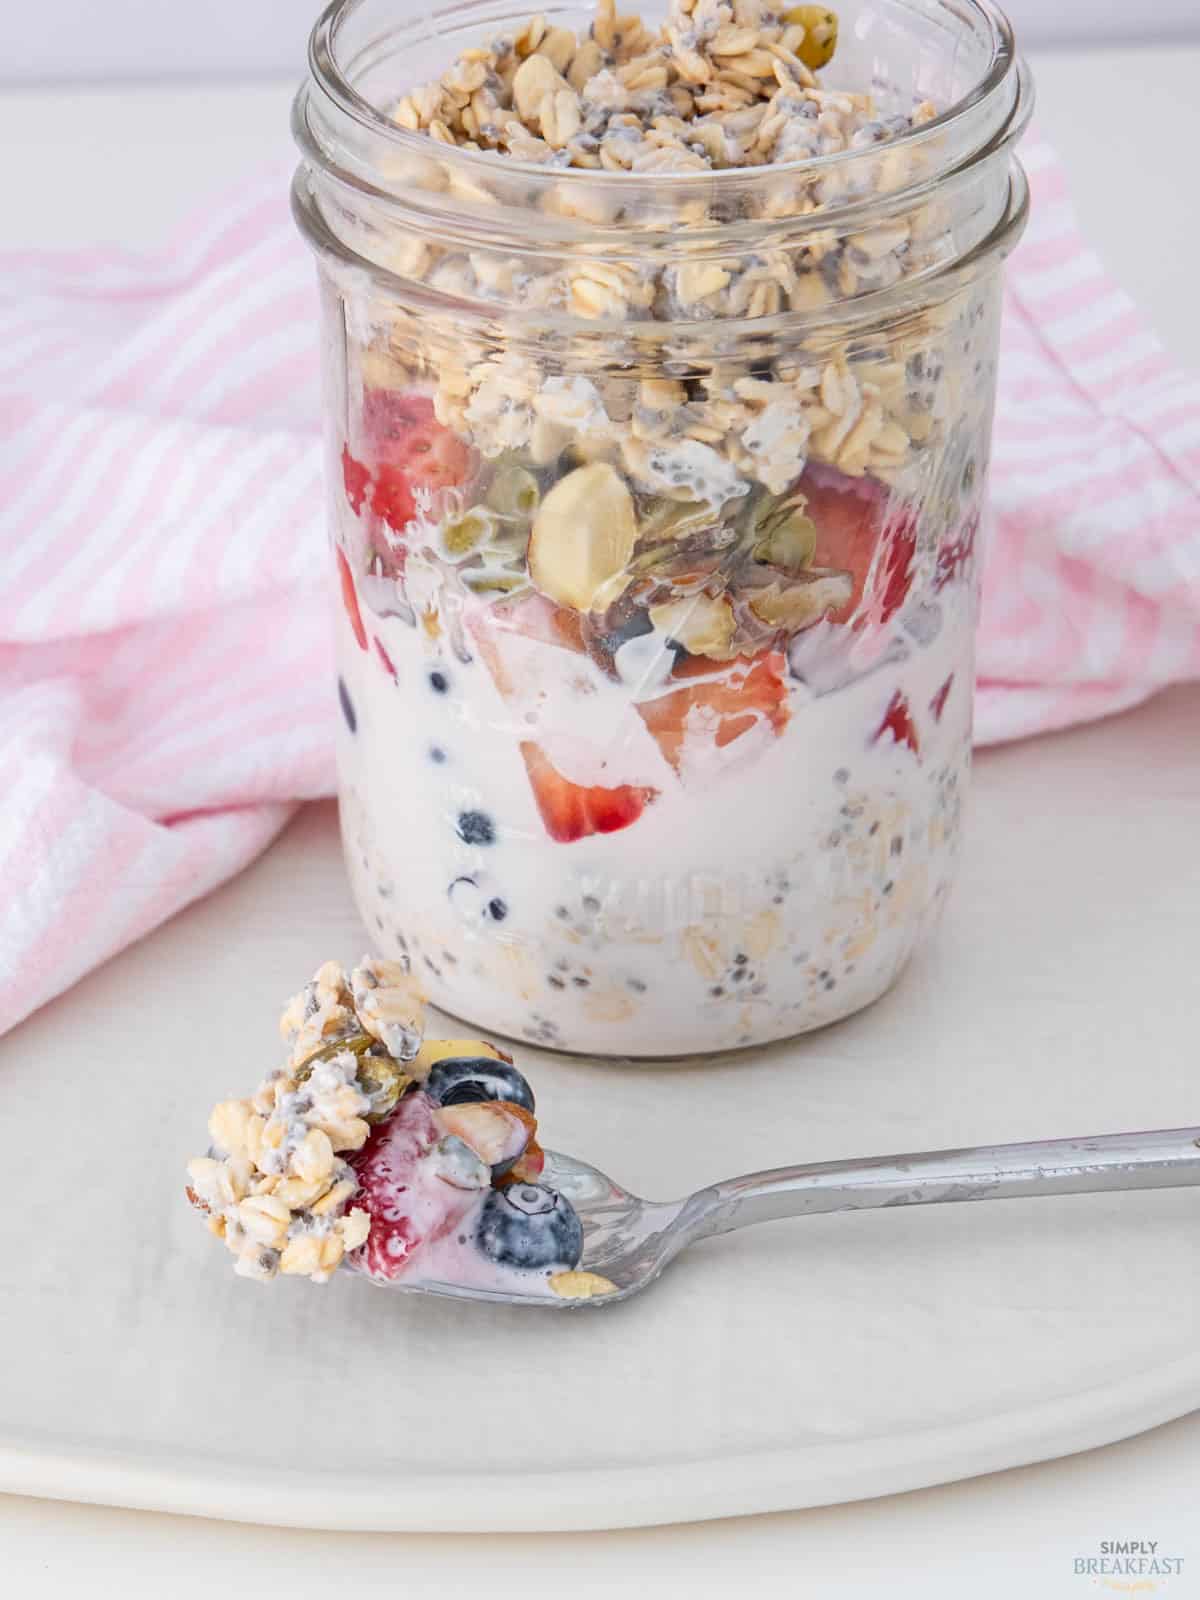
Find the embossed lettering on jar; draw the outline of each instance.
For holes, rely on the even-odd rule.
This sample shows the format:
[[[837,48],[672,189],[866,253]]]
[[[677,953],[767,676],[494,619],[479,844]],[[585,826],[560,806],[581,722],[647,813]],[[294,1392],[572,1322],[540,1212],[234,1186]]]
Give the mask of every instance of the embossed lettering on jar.
[[[753,0],[675,0],[662,18],[565,5],[544,18],[472,2],[415,24],[397,0],[338,0],[318,25],[293,124],[304,155],[294,186],[295,215],[320,260],[333,582],[339,624],[341,810],[347,860],[360,911],[382,954],[407,960],[437,1005],[505,1035],[598,1055],[666,1056],[762,1043],[841,1019],[886,992],[937,918],[953,877],[970,753],[973,639],[1003,258],[1021,232],[1028,194],[1012,149],[1027,119],[1030,90],[1004,18],[983,0],[878,0],[773,13]]]

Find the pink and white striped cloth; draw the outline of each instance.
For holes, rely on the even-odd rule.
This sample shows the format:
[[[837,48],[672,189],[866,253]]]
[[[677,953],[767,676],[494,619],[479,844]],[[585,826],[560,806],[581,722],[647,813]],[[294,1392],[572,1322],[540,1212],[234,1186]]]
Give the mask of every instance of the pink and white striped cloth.
[[[286,213],[286,173],[274,170],[149,259],[116,252],[0,253],[0,1031],[10,1026],[106,958],[247,864],[283,826],[299,802],[332,793],[334,695],[327,611],[312,264]],[[1053,155],[1037,143],[1025,149],[1034,191],[1033,223],[1011,264],[993,474],[997,530],[988,560],[979,651],[978,740],[988,742],[1037,733],[1130,706],[1173,679],[1200,675],[1200,381],[1175,373],[1129,301],[1079,239]]]

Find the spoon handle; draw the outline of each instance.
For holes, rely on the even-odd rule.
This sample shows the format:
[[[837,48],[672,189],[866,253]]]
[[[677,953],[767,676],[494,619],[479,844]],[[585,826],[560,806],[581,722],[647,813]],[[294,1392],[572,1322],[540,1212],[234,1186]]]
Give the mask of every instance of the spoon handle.
[[[917,1204],[1200,1185],[1200,1128],[1190,1128],[958,1149],[782,1168],[728,1180],[699,1193],[688,1208],[695,1220],[693,1238],[723,1233],[764,1221],[829,1212]]]

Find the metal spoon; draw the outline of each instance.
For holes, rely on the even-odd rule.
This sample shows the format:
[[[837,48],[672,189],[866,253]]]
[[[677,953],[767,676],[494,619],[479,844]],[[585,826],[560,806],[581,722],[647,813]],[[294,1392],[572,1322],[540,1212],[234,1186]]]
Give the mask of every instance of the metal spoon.
[[[1200,1127],[948,1150],[782,1168],[730,1179],[673,1202],[651,1202],[636,1197],[595,1168],[568,1155],[548,1151],[543,1179],[571,1201],[583,1224],[584,1246],[580,1269],[596,1273],[616,1284],[616,1291],[584,1300],[483,1291],[449,1283],[414,1284],[418,1291],[458,1297],[563,1308],[616,1303],[644,1290],[682,1250],[699,1240],[766,1221],[831,1212],[920,1204],[1200,1185]]]

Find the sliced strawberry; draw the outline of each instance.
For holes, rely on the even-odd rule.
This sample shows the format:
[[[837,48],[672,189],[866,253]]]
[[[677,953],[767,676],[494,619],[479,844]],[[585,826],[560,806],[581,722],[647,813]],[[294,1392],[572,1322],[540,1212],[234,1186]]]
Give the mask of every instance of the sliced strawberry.
[[[436,420],[432,401],[426,396],[383,389],[367,389],[363,397],[363,426],[375,472],[371,495],[371,509],[395,531],[401,533],[416,514],[418,491],[434,492],[463,483],[470,468],[470,452],[467,446]]]
[[[372,487],[370,505],[372,511],[397,533],[403,532],[416,513],[416,505],[409,477],[403,468],[384,465],[378,468]]]
[[[398,682],[398,675],[395,667],[386,649],[378,637],[373,637],[374,647],[384,668],[394,680]]]
[[[685,679],[682,687],[637,705],[637,710],[671,766],[680,772],[689,740],[724,748],[756,727],[768,725],[777,736],[789,720],[784,655],[769,650],[757,656],[736,658],[724,671],[714,677],[712,663],[697,657],[686,659],[675,666],[672,679]]]
[[[345,554],[341,547],[337,545],[336,552],[343,603],[353,632],[360,649],[368,650],[368,642],[359,607],[355,586],[354,578]]]
[[[917,730],[911,714],[909,701],[902,691],[897,690],[892,696],[882,721],[871,742],[879,741],[885,734],[889,734],[896,745],[907,745],[913,753],[919,755],[920,748]]]
[[[506,601],[490,609],[488,625],[492,632],[515,635],[581,653],[585,648],[582,632],[583,617],[576,610],[559,605],[537,592],[532,592],[514,601]]]
[[[373,1128],[362,1150],[351,1158],[360,1185],[353,1202],[368,1211],[371,1227],[358,1259],[372,1277],[389,1281],[400,1276],[422,1248],[453,1230],[476,1201],[477,1190],[459,1189],[439,1179],[436,1166],[424,1159],[443,1135],[435,1120],[433,1102],[424,1093],[413,1092],[402,1099],[391,1117]]]
[[[658,795],[653,788],[626,785],[611,787],[578,785],[565,778],[552,764],[537,744],[524,741],[520,747],[538,808],[547,831],[555,841],[567,843],[595,834],[615,832],[631,825]]]
[[[887,491],[868,478],[849,478],[827,467],[809,466],[797,485],[807,498],[806,513],[816,525],[817,540],[812,567],[847,572],[854,582],[851,600],[839,610],[829,614],[833,622],[844,623],[861,613],[884,623],[900,608],[910,589],[916,544],[916,522],[909,510],[889,507]]]
[[[979,523],[979,513],[974,511],[950,540],[943,542],[939,548],[933,583],[935,592],[940,592],[948,583],[962,574],[973,562]]]
[[[530,650],[525,641],[557,647],[574,653],[583,651],[579,614],[534,593],[515,601],[474,609],[468,613],[467,624],[479,648],[480,654],[500,694],[506,699],[531,688],[531,677],[540,683],[542,675],[551,670],[548,660],[539,652]],[[553,671],[568,670],[568,664],[556,660]]]
[[[954,674],[951,673],[932,698],[930,702],[929,708],[936,722],[940,723],[954,680]]]
[[[419,393],[369,387],[364,389],[362,405],[362,428],[374,464],[386,463],[404,464],[409,453],[409,443],[413,434],[437,426],[433,403],[430,397]]]
[[[348,446],[343,446],[342,455],[343,482],[348,502],[357,516],[361,511],[370,485],[371,477],[369,469],[351,455]]]

